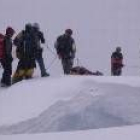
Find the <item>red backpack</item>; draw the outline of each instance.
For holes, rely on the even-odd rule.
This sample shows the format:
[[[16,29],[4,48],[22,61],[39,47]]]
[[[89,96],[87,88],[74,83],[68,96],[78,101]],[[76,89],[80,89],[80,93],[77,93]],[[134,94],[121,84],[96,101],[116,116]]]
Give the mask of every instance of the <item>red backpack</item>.
[[[3,59],[5,55],[5,54],[4,51],[5,53],[4,48],[4,35],[0,33],[0,59]]]

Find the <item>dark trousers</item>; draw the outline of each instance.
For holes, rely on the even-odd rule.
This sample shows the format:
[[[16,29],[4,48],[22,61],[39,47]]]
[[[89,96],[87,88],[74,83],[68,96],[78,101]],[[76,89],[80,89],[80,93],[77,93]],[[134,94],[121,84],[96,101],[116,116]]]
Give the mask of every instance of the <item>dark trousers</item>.
[[[122,74],[122,68],[112,68],[111,71],[111,75],[114,76],[121,76]]]
[[[6,85],[9,86],[11,85],[11,81],[12,69],[12,64],[11,60],[0,60],[2,66],[4,71],[3,72],[2,76],[1,83]]]
[[[62,63],[64,74],[70,74],[70,72],[73,66],[73,59],[72,58],[68,58],[66,59],[62,59]]]
[[[41,73],[41,77],[42,76],[46,74],[46,71],[44,61],[42,57],[42,56],[38,57],[37,56],[36,60],[39,65]]]
[[[43,51],[41,47],[40,50],[39,48],[36,52],[36,60],[39,65],[39,67],[41,72],[41,76],[45,76],[47,73],[45,67],[44,61],[42,55]]]

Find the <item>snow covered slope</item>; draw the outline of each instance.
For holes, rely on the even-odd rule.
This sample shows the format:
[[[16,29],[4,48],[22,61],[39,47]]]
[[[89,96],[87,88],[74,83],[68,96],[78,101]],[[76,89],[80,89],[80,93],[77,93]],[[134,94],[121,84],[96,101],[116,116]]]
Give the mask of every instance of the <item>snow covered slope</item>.
[[[133,126],[118,128],[100,129],[96,130],[80,131],[75,132],[59,133],[55,133],[41,134],[19,135],[1,136],[0,137],[1,140],[34,140],[67,140],[94,140],[92,139],[99,140],[132,140],[139,140],[140,136],[139,130],[140,132],[140,126],[138,125],[135,126]]]
[[[10,88],[4,89],[0,92],[0,109],[2,112],[0,115],[0,134],[10,134],[33,133],[38,133],[60,131],[65,131],[84,130],[118,126],[131,125],[140,123],[140,78],[136,77],[102,77],[80,76],[63,76],[61,77],[48,78],[40,79],[36,79],[22,82],[15,85]]]

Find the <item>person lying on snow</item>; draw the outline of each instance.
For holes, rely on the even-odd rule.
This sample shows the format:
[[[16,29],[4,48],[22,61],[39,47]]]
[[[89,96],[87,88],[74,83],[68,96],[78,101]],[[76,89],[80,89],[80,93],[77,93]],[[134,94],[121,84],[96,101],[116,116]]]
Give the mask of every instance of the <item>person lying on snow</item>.
[[[103,73],[98,71],[94,72],[93,72],[89,70],[84,67],[80,66],[75,66],[77,67],[73,67],[70,72],[70,74],[75,75],[89,75],[102,76],[103,74]]]

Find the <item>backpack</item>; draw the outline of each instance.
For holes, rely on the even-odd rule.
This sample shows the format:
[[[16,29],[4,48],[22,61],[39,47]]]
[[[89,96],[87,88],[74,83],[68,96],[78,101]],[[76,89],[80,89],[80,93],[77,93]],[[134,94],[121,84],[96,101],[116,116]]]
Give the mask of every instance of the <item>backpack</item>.
[[[13,42],[13,44],[17,47],[18,47],[22,46],[23,36],[24,31],[21,31],[15,38]]]
[[[73,67],[71,70],[71,74],[78,75],[89,75],[102,76],[103,74],[103,73],[99,71],[93,72],[84,67],[80,66],[75,66],[77,67]]]
[[[0,33],[0,59],[3,59],[5,55],[4,42],[4,35]]]
[[[32,33],[26,31],[22,31],[19,35],[20,36],[17,36],[14,43],[17,47],[16,51],[17,55],[17,57],[21,59],[21,58],[28,59],[34,59],[35,57],[35,48],[34,41],[34,37]]]
[[[63,35],[59,37],[58,37],[57,41],[57,45],[56,50],[57,48],[57,53],[63,55],[63,57],[71,57],[72,52],[73,54],[73,50],[72,46],[74,42],[72,38],[67,38]]]

